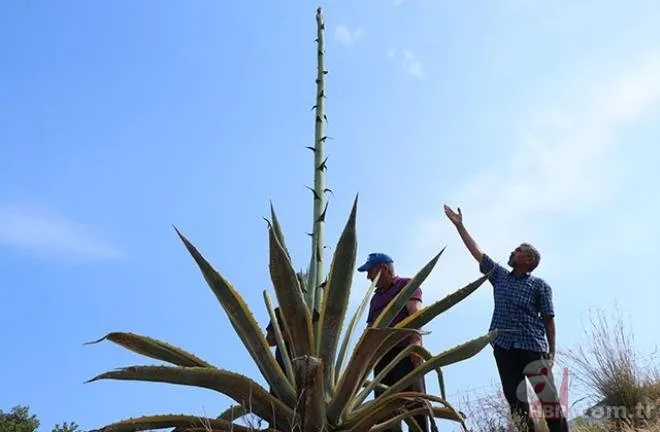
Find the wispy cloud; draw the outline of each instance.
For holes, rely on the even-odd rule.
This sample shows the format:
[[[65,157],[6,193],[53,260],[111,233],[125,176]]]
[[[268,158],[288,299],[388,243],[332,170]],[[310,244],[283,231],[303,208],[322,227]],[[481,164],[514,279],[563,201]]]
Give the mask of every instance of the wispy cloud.
[[[419,78],[423,78],[425,75],[422,63],[421,62],[415,53],[409,50],[403,50],[399,51],[394,48],[390,48],[387,52],[387,56],[391,59],[399,62],[403,68],[405,72],[414,77]]]
[[[362,27],[358,27],[353,30],[349,29],[346,25],[342,24],[338,24],[335,30],[335,38],[344,45],[348,47],[353,45],[362,37],[364,33],[364,29]]]
[[[441,203],[446,202],[453,207],[459,206],[464,210],[466,224],[482,246],[498,258],[506,258],[508,251],[520,241],[535,239],[547,246],[546,251],[555,244],[553,230],[561,216],[581,217],[616,190],[617,177],[623,170],[617,152],[623,145],[619,137],[621,131],[660,104],[660,53],[655,52],[639,58],[638,62],[626,65],[626,69],[595,79],[593,75],[577,76],[561,86],[565,91],[553,96],[557,99],[547,106],[531,109],[513,138],[517,143],[509,154],[483,171],[468,178],[447,195],[438,198],[438,211],[432,218],[420,221],[411,249],[417,252],[409,255],[414,265],[420,262],[420,251],[428,259],[441,246],[449,243],[455,251],[447,255],[455,259],[442,263],[442,268],[453,268],[449,275],[442,271],[443,287],[453,291],[461,283],[477,277],[477,268],[462,247],[454,229],[442,212]],[[576,257],[569,251],[550,253],[550,260],[569,260]],[[598,250],[597,243],[576,245],[581,252]],[[585,226],[582,240],[603,241],[589,235]],[[621,227],[620,215],[616,214],[617,220],[611,224]],[[596,70],[612,70],[605,67]],[[436,286],[437,280],[429,283]]]
[[[0,206],[0,245],[9,248],[27,251],[41,256],[56,255],[64,255],[87,259],[113,259],[120,258],[124,255],[120,251],[98,239],[90,227],[59,217],[54,216],[48,212],[41,210],[10,206]]]

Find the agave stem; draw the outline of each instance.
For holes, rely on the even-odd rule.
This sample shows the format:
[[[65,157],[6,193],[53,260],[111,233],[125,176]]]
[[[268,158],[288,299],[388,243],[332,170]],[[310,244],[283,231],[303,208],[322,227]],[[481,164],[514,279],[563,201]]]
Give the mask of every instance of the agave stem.
[[[325,134],[324,122],[326,118],[325,109],[325,76],[326,72],[324,62],[324,23],[322,10],[319,6],[316,13],[317,31],[317,65],[315,119],[314,156],[314,182],[313,205],[313,225],[308,288],[306,302],[309,308],[319,310],[321,299],[323,298],[321,285],[323,277],[324,227],[326,205],[325,192],[325,176],[324,172],[326,168],[325,161],[324,144],[326,139]]]

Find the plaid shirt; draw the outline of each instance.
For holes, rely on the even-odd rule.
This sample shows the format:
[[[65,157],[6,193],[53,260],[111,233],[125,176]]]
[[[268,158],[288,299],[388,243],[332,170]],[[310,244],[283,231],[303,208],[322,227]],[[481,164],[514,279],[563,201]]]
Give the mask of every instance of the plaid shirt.
[[[548,352],[548,347],[545,335],[545,328],[543,315],[554,315],[551,287],[542,279],[528,274],[518,277],[500,265],[496,263],[485,253],[479,270],[484,274],[494,270],[489,279],[493,287],[494,309],[490,326],[490,330],[498,329],[505,330],[494,339],[492,344],[505,348],[517,348],[540,352]]]

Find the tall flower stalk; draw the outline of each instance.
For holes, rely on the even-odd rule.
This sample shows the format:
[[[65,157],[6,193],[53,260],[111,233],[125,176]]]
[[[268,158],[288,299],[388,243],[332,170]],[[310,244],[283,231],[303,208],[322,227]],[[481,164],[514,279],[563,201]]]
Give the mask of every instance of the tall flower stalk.
[[[325,134],[325,125],[327,118],[325,111],[325,76],[328,72],[325,68],[325,53],[324,30],[325,26],[321,7],[316,10],[317,35],[316,39],[317,47],[316,101],[314,106],[315,114],[314,147],[312,147],[314,163],[313,212],[313,224],[310,260],[307,284],[306,303],[310,309],[319,310],[321,301],[323,297],[324,251],[324,227],[327,208],[325,181],[325,172],[327,168],[327,160],[324,149],[327,138]]]

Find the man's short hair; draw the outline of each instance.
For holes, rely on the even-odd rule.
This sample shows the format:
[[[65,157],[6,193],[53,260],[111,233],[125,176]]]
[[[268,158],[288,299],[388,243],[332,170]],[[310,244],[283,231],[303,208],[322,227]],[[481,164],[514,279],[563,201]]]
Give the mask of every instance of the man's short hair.
[[[538,250],[532,245],[528,243],[523,243],[520,245],[524,248],[527,255],[532,257],[533,261],[531,265],[530,270],[534,270],[539,264],[541,259],[541,256]]]

